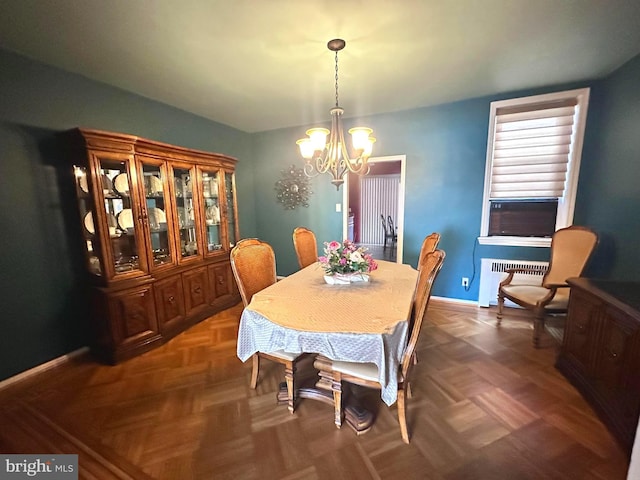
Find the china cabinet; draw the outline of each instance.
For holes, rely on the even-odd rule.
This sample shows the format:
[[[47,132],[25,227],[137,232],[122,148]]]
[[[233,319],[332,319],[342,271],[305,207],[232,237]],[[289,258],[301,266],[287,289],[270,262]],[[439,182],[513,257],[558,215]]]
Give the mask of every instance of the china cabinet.
[[[69,134],[70,157],[73,162],[86,268],[92,283],[92,321],[95,327],[94,351],[108,362],[115,363],[153,348],[202,319],[237,303],[240,299],[230,267],[229,252],[239,237],[234,173],[236,160],[228,156],[174,146],[129,135],[77,128]]]

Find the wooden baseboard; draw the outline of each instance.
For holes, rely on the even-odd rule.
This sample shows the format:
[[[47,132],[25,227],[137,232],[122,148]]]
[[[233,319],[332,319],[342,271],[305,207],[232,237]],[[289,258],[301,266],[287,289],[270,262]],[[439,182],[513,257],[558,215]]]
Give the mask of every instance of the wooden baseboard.
[[[63,364],[78,356],[86,354],[89,350],[89,348],[85,346],[69,353],[53,359],[45,363],[39,365],[1,381],[0,382],[0,390],[38,374]]]
[[[477,301],[452,298],[447,297],[431,296],[431,300],[438,302],[447,303],[451,303],[459,305],[470,306],[478,307],[478,303]]]

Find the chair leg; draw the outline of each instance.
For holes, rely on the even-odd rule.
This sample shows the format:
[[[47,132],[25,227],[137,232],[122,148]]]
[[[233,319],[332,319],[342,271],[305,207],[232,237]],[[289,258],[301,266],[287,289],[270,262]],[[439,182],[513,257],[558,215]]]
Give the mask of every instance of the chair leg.
[[[288,409],[292,415],[294,412],[294,369],[293,362],[286,362],[285,367],[285,378],[287,387],[287,391]]]
[[[499,290],[498,294],[498,298],[497,321],[497,325],[500,325],[501,323],[503,313],[504,301],[504,296]]]
[[[342,396],[341,379],[340,375],[335,373],[334,371],[333,375],[331,388],[333,393],[334,401],[334,422],[337,428],[340,429],[342,422]]]
[[[407,425],[406,418],[406,393],[405,386],[398,389],[398,398],[397,400],[398,416],[402,439],[404,443],[408,444],[410,443]]]
[[[533,344],[534,348],[540,348],[540,341],[543,331],[544,333],[545,319],[545,313],[543,309],[541,312],[537,311],[535,313],[534,323],[533,340]]]
[[[257,353],[253,355],[252,360],[252,371],[250,383],[250,388],[255,389],[257,385],[258,373],[259,375],[260,358],[258,353]]]

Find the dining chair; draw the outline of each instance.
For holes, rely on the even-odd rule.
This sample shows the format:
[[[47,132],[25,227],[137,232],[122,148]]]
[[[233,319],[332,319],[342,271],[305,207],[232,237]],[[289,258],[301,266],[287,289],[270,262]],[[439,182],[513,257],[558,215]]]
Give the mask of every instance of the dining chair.
[[[276,263],[274,251],[268,243],[255,238],[249,238],[238,241],[230,253],[231,266],[244,306],[248,306],[254,294],[277,282],[276,271]],[[295,362],[302,355],[278,350],[270,352],[257,352],[252,359],[252,373],[250,383],[252,389],[256,389],[259,373],[260,359],[264,358],[285,365],[285,379],[287,387],[287,400],[289,412],[294,413],[294,384]]]
[[[296,227],[293,232],[293,241],[300,269],[304,268],[316,262],[318,259],[317,243],[315,235],[312,231],[304,227]]]
[[[402,438],[405,443],[409,443],[410,439],[406,419],[406,398],[411,396],[410,383],[410,375],[414,364],[413,357],[427,310],[433,284],[442,267],[445,256],[445,252],[441,250],[435,250],[424,257],[416,282],[414,299],[409,320],[408,342],[403,353],[399,367],[398,378],[398,416]],[[374,388],[382,388],[378,380],[378,367],[372,363],[332,361],[332,389],[334,400],[335,424],[340,429],[343,413],[342,382],[347,382],[362,386]]]
[[[396,240],[397,242],[397,237],[391,216],[389,216],[385,219],[384,215],[380,214],[381,219],[381,223],[384,231],[384,239],[383,250],[386,250],[388,241],[391,241],[391,245],[392,249],[395,245]]]
[[[426,254],[435,251],[439,243],[440,239],[440,233],[434,232],[425,237],[422,243],[418,261],[418,268],[419,268]]]
[[[546,315],[550,313],[567,313],[570,288],[566,281],[569,277],[580,277],[598,242],[598,235],[591,229],[581,226],[571,226],[556,231],[552,237],[549,266],[539,285],[528,283],[519,283],[514,274],[523,273],[533,273],[531,268],[517,268],[505,270],[508,275],[499,285],[498,294],[497,325],[501,325],[505,298],[528,310],[532,310],[534,317],[533,344],[536,349],[540,346],[540,338],[544,330]]]

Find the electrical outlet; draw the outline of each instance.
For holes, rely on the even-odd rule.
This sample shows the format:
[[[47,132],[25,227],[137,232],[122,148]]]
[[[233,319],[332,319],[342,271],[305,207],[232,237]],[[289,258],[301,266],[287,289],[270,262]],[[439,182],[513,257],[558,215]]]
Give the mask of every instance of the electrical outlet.
[[[466,287],[465,288],[469,286],[469,278],[466,277],[462,277],[462,279],[461,283],[462,287]]]

